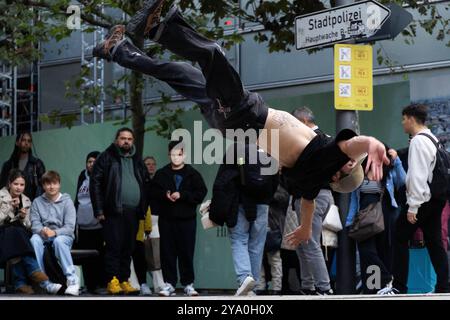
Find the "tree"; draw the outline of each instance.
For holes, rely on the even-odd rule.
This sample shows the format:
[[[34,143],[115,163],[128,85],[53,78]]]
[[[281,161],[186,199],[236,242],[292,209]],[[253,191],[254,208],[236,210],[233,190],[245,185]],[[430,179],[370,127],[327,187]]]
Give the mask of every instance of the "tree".
[[[195,25],[208,37],[220,40],[222,45],[228,47],[243,39],[238,32],[227,34],[221,24],[223,18],[238,16],[241,30],[250,24],[263,26],[255,35],[255,41],[266,42],[270,52],[279,51],[289,51],[293,48],[295,41],[293,25],[296,16],[321,10],[334,1],[304,0],[280,0],[274,1],[252,0],[243,1],[213,0],[178,0],[178,5],[189,21]],[[68,15],[66,11],[71,2],[70,0],[0,0],[0,9],[3,14],[0,18],[0,27],[4,32],[0,37],[0,60],[5,60],[15,64],[19,64],[35,60],[41,55],[36,44],[54,38],[59,40],[69,36],[74,31],[67,28],[66,23]],[[101,9],[102,4],[105,8],[115,9],[131,16],[142,6],[143,1],[113,0],[79,0],[78,4],[82,5],[81,16],[82,23],[98,27],[109,28],[114,25],[127,22],[118,19],[116,15],[105,14]],[[396,0],[399,4],[406,3],[421,14],[424,20],[414,21],[403,33],[409,42],[413,41],[419,26],[431,34],[435,31],[437,40],[444,40],[450,33],[449,21],[443,18],[434,5],[426,1],[408,0],[404,1]],[[142,153],[146,114],[142,104],[143,75],[133,71],[128,79],[122,79],[129,83],[130,91],[130,105],[132,125],[136,133],[138,152]],[[179,124],[178,118],[180,111],[173,112],[165,109],[150,128],[164,136]],[[141,38],[132,38],[133,42],[142,50],[145,41]],[[163,14],[175,0],[168,0],[163,10]],[[380,0],[382,4],[391,0]]]

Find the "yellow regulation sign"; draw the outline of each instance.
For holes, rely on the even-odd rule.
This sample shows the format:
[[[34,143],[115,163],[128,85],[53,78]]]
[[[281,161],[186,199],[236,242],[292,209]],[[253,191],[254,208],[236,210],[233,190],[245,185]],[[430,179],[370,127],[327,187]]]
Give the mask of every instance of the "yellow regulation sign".
[[[334,49],[334,79],[335,85],[334,89],[335,95],[335,109],[340,110],[358,110],[369,111],[373,110],[373,66],[372,57],[373,53],[372,46],[368,45],[335,44]]]

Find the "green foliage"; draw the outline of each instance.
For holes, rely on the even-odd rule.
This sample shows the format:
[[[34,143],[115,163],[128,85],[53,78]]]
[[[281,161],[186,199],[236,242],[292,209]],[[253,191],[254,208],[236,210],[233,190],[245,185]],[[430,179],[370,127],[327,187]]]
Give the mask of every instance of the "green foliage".
[[[67,127],[70,129],[73,125],[78,119],[78,116],[75,114],[64,114],[59,110],[54,110],[47,114],[40,114],[39,119],[40,121],[54,125],[59,124],[59,126],[63,127]]]

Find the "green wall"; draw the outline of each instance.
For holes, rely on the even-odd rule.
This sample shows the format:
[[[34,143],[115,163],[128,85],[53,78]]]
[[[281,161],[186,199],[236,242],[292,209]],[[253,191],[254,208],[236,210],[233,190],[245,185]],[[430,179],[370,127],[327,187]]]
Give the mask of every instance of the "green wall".
[[[91,125],[37,132],[33,134],[34,145],[38,156],[44,161],[46,168],[58,171],[62,177],[62,190],[74,197],[77,179],[80,172],[84,167],[86,154],[94,150],[102,151],[113,141],[116,130],[121,126],[113,123]],[[196,281],[195,285],[199,288],[210,288],[231,289],[236,288],[235,276],[231,256],[229,241],[226,228],[215,228],[206,231],[202,229],[200,221],[198,223],[197,240],[195,258]],[[401,108],[409,103],[409,82],[393,84],[375,87],[375,107],[373,112],[360,112],[361,133],[375,136],[396,148],[406,146],[407,137],[402,131],[400,120]],[[326,93],[287,97],[268,100],[268,105],[291,112],[295,107],[306,105],[310,107],[316,115],[317,122],[324,131],[333,134],[335,130],[335,113],[333,107],[333,92]],[[167,152],[167,141],[151,133],[145,133],[144,155],[155,155],[159,168],[168,163]],[[218,165],[194,165],[201,173],[208,187],[207,199],[211,199],[211,189]],[[0,163],[5,162],[12,152],[14,141],[13,137],[0,138]],[[189,111],[183,117],[183,126],[193,133],[193,120],[202,120],[199,111]],[[207,125],[203,121],[203,128],[207,129]]]

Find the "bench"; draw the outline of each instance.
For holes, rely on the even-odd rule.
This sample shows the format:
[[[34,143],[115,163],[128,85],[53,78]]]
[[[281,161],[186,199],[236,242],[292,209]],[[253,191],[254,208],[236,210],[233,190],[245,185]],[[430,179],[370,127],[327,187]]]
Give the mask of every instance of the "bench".
[[[84,259],[94,257],[99,255],[99,252],[97,250],[85,249],[71,249],[71,253],[74,265],[81,265]],[[13,279],[12,264],[10,259],[3,268],[4,270],[4,281],[5,293],[14,293],[14,286]]]

